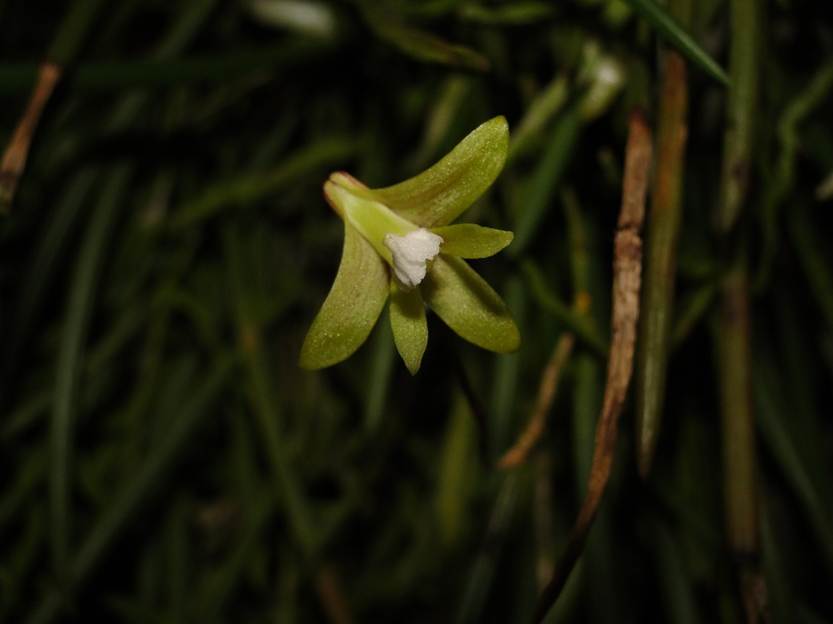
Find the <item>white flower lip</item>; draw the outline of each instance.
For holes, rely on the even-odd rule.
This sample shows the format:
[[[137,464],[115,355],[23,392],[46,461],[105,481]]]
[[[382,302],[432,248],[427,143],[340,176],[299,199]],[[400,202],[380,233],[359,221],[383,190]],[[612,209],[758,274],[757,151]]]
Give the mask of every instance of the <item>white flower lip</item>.
[[[427,272],[427,263],[435,258],[439,253],[441,244],[444,242],[442,238],[424,228],[420,228],[402,236],[391,234],[385,234],[383,241],[384,245],[391,251],[395,276],[403,286],[409,289],[414,288],[422,282]]]

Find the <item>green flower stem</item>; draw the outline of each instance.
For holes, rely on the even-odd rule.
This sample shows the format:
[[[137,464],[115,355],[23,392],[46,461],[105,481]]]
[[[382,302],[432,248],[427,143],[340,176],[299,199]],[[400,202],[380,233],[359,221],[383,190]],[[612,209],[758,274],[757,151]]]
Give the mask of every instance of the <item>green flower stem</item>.
[[[720,403],[722,419],[724,495],[728,542],[733,551],[741,557],[755,556],[758,546],[758,505],[755,430],[752,407],[751,382],[749,302],[747,271],[744,260],[740,258],[725,277],[722,286],[722,302],[719,326],[716,335],[716,350],[719,359],[720,389]]]
[[[638,341],[636,390],[637,394],[636,426],[637,430],[637,459],[640,473],[644,476],[648,474],[654,456],[663,405],[673,305],[678,240],[682,215],[682,199],[688,108],[688,88],[686,64],[680,55],[672,51],[664,51],[662,64],[663,68],[656,147],[656,169],[648,223],[645,279]]]
[[[721,196],[716,222],[718,232],[725,233],[732,229],[737,220],[747,193],[754,131],[757,125],[759,69],[759,33],[761,29],[761,9],[758,0],[732,0],[731,5],[732,38],[730,56],[731,87],[729,91],[723,158]]]
[[[730,547],[743,563],[739,569],[745,610],[749,621],[756,621],[760,610],[756,559],[759,545],[759,509],[755,427],[751,383],[751,339],[748,274],[745,245],[731,254],[731,264],[722,286],[722,303],[717,332],[716,352],[719,358],[724,487],[727,539]],[[757,0],[731,0],[732,29],[731,72],[733,88],[730,94],[724,146],[721,195],[716,224],[717,232],[727,253],[733,242],[728,235],[734,230],[748,191],[747,181],[758,98],[759,67],[756,61],[762,8]]]

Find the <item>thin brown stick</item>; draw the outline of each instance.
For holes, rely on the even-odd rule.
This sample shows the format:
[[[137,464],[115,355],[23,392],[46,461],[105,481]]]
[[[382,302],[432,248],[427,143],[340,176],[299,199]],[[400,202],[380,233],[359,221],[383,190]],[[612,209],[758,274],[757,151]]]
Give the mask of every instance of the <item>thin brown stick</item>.
[[[31,97],[0,163],[0,212],[7,212],[12,202],[16,187],[24,169],[33,137],[44,109],[62,75],[62,68],[53,62],[45,61],[40,66],[37,82]]]
[[[525,463],[530,452],[543,434],[546,426],[547,415],[554,401],[561,376],[562,371],[568,361],[575,343],[575,335],[566,331],[560,337],[541,375],[536,401],[528,422],[526,426],[512,447],[505,452],[498,462],[498,467],[502,469],[510,469],[515,468]]]
[[[597,426],[595,444],[587,492],[565,549],[557,564],[552,578],[540,598],[535,617],[535,622],[541,622],[557,599],[583,550],[585,542],[610,476],[614,455],[618,429],[618,420],[621,413],[632,373],[641,280],[642,246],[640,231],[644,217],[645,199],[652,157],[652,144],[651,131],[642,115],[636,112],[631,115],[626,153],[622,203],[614,247],[614,279],[613,283],[612,338],[603,406]]]
[[[316,589],[323,609],[329,622],[333,624],[351,624],[352,620],[350,609],[342,588],[339,576],[331,565],[325,564],[317,571],[315,582]]]

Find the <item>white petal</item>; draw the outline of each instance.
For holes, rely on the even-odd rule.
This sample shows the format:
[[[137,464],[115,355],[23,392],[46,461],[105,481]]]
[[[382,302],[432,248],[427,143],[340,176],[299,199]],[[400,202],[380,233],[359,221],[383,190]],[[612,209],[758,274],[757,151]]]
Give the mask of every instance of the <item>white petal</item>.
[[[403,236],[399,236],[392,234],[385,235],[383,243],[392,253],[394,273],[401,284],[407,288],[412,288],[420,284],[425,277],[427,269],[427,263],[435,258],[439,253],[443,238],[422,227]]]

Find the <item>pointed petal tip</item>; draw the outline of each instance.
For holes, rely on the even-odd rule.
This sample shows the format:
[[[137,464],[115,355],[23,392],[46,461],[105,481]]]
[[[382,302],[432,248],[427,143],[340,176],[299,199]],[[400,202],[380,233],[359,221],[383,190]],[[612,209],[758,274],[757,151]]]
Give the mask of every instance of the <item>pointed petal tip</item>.
[[[334,282],[325,300],[310,326],[300,353],[299,364],[302,368],[313,370],[333,365],[352,355],[365,341],[380,315],[388,296],[388,272],[384,262],[357,230],[345,222],[345,237],[341,261]]]
[[[323,186],[323,195],[326,202],[336,214],[343,218],[343,211],[338,200],[338,186],[329,180],[326,180]]]
[[[428,332],[424,303],[419,289],[405,290],[401,289],[394,278],[391,278],[390,288],[391,292],[389,313],[395,346],[404,364],[412,376],[418,372],[427,346]]]
[[[505,354],[513,353],[519,350],[522,342],[520,331],[512,319],[512,328],[507,337],[506,340],[505,348],[499,351],[495,351],[498,353]]]
[[[498,294],[463,260],[457,257],[439,255],[426,279],[423,294],[427,303],[442,320],[459,336],[477,346],[493,352],[508,353],[517,350],[520,345],[520,333],[505,304]]]
[[[350,174],[344,171],[336,171],[331,174],[328,181],[348,189],[365,189],[368,187]]]
[[[309,333],[303,344],[298,359],[298,366],[302,369],[312,372],[328,367],[337,363],[342,360],[328,362],[326,358],[322,358],[321,355],[312,344],[313,341],[309,340]],[[344,357],[349,357],[349,355]]]
[[[498,253],[509,245],[514,238],[514,234],[509,231],[490,228],[468,223],[459,223],[446,226],[435,227],[430,230],[445,240],[441,251],[446,254],[465,258],[476,259],[489,257]]]
[[[418,226],[427,227],[446,225],[452,222],[490,187],[504,167],[508,153],[509,137],[508,123],[505,117],[498,116],[484,122],[465,137],[447,154],[428,169],[409,179],[394,185],[369,191],[376,199]]]
[[[323,369],[331,365],[317,361],[312,354],[306,352],[303,347],[300,354],[299,353],[298,364],[299,368],[311,372]]]

